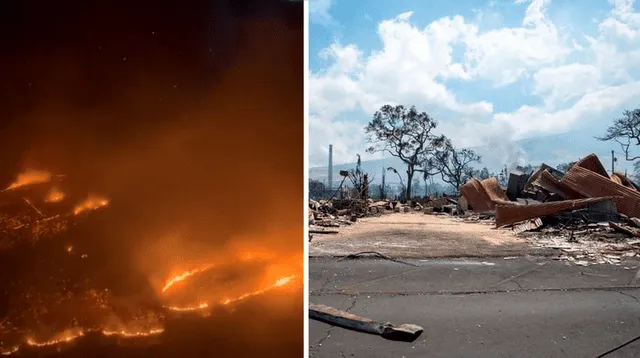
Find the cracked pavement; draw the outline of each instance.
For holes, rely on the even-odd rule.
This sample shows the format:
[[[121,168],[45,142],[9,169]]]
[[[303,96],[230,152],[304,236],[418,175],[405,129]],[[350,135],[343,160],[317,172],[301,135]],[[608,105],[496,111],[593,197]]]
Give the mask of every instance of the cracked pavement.
[[[397,324],[410,323],[422,325],[426,331],[413,343],[389,341],[377,336],[355,332],[310,320],[310,357],[595,357],[640,335],[640,286],[634,279],[640,268],[640,262],[628,260],[619,265],[574,266],[547,258],[526,256],[517,258],[485,258],[409,260],[416,267],[386,260],[372,259],[339,260],[332,258],[310,258],[310,302],[327,305],[365,317]],[[640,340],[606,356],[611,357],[640,357]]]

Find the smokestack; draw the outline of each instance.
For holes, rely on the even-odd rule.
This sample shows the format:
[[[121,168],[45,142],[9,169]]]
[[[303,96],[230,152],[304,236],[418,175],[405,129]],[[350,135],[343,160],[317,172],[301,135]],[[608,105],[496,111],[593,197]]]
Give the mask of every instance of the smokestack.
[[[328,187],[327,185],[328,190],[332,190],[333,177],[332,176],[333,173],[332,168],[332,147],[333,147],[330,143],[329,148],[329,153],[328,172]]]

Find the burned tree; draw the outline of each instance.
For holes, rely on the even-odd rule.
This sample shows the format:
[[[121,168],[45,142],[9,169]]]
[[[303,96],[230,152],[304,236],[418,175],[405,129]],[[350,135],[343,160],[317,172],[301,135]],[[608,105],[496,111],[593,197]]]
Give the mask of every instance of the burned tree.
[[[386,197],[385,187],[386,183],[386,173],[385,168],[382,168],[382,182],[380,188],[380,198],[385,201]]]
[[[502,187],[506,187],[508,183],[509,174],[506,166],[504,166],[500,171],[498,174],[497,178],[499,183]]]
[[[490,173],[487,167],[485,167],[478,171],[474,171],[474,175],[477,179],[482,180],[490,178],[496,176],[492,173]]]
[[[612,125],[608,127],[604,136],[595,138],[602,141],[608,141],[612,140],[617,142],[621,147],[627,161],[633,161],[640,159],[640,155],[631,155],[632,146],[640,146],[640,107],[631,111],[625,110],[622,118],[615,119]]]
[[[363,172],[361,166],[361,158],[359,154],[357,154],[357,158],[356,167],[348,172],[348,177],[352,184],[354,188],[357,192],[359,197],[365,199],[369,196],[368,190],[371,182],[368,173]]]
[[[371,146],[366,150],[370,153],[383,152],[400,159],[406,164],[407,184],[405,192],[405,199],[409,199],[414,174],[428,169],[423,167],[424,163],[440,149],[445,141],[445,136],[437,136],[432,133],[438,123],[425,112],[418,112],[414,106],[408,109],[401,105],[396,106],[386,105],[374,114],[373,119],[365,128],[367,139]]]
[[[401,190],[404,194],[406,191],[406,187],[403,180],[401,175],[400,174],[396,169],[392,167],[388,167],[387,170],[392,172],[396,174],[398,177],[400,183],[401,189]]]
[[[445,150],[439,151],[436,154],[431,160],[433,162],[433,166],[438,169],[444,182],[451,185],[456,191],[473,176],[474,170],[471,164],[474,163],[480,163],[481,157],[472,150],[468,149],[463,149],[459,150],[455,148],[449,140],[445,140]]]
[[[313,199],[316,199],[322,197],[326,192],[326,187],[324,183],[320,181],[311,179],[309,181],[309,197]]]

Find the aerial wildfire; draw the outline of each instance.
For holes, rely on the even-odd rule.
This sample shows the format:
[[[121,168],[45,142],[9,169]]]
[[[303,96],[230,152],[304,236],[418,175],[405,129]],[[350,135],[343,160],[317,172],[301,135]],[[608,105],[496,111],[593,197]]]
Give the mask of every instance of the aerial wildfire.
[[[157,336],[164,332],[164,327],[159,323],[155,326],[133,329],[127,328],[123,325],[119,328],[89,328],[73,327],[52,335],[46,340],[39,340],[32,336],[25,337],[22,343],[9,347],[3,346],[2,337],[0,337],[0,355],[7,356],[18,352],[25,347],[48,347],[60,345],[74,341],[90,333],[95,333],[107,336],[130,339]],[[256,290],[232,297],[226,297],[220,300],[205,301],[183,306],[166,304],[163,308],[168,312],[200,312],[204,314],[211,308],[215,306],[226,306],[267,292],[290,284],[298,276],[293,274],[267,279],[263,286]],[[41,201],[43,204],[60,203],[69,197],[60,189],[59,185],[51,182],[55,176],[46,171],[38,170],[27,170],[17,176],[16,180],[1,192],[15,192],[26,187],[36,185],[51,184],[50,188]],[[49,221],[53,222],[63,218],[74,217],[109,205],[109,198],[103,195],[89,194],[84,200],[73,205],[72,210],[66,214],[56,214],[48,217],[26,197],[22,198],[41,217],[34,223],[17,225],[16,229],[29,225],[36,226]],[[180,290],[180,284],[201,273],[209,271],[216,267],[212,264],[206,264],[175,275],[166,280],[159,293],[161,299],[169,300],[167,296],[170,291]],[[252,253],[243,253],[240,257],[240,261],[251,261],[256,256]],[[67,246],[66,251],[70,253],[73,251],[73,246]],[[289,271],[288,267],[277,272]]]

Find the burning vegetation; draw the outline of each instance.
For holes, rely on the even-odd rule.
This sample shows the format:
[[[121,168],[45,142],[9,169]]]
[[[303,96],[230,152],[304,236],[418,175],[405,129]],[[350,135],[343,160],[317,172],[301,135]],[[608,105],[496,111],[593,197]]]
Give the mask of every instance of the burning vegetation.
[[[122,303],[109,288],[97,289],[88,277],[66,269],[82,269],[80,262],[87,259],[88,255],[76,250],[73,244],[64,244],[62,239],[71,225],[82,225],[89,217],[78,214],[108,209],[109,199],[103,195],[92,194],[75,204],[71,202],[61,205],[64,200],[37,200],[39,192],[62,192],[57,186],[47,187],[50,183],[42,178],[52,178],[48,172],[37,171],[39,180],[23,180],[34,177],[22,173],[11,187],[12,193],[1,198],[4,211],[2,225],[3,254],[16,250],[21,251],[37,250],[41,240],[49,240],[43,243],[49,250],[57,246],[67,254],[67,259],[75,262],[56,262],[61,274],[46,283],[36,283],[16,282],[4,277],[10,283],[12,292],[5,291],[5,298],[9,300],[9,307],[2,307],[7,313],[0,325],[0,354],[9,355],[19,352],[22,346],[37,348],[63,345],[90,334],[129,339],[157,336],[164,332],[164,325],[167,315],[192,312],[209,315],[209,310],[216,306],[227,306],[290,284],[296,277],[296,268],[292,261],[284,264],[274,264],[270,256],[255,252],[240,252],[226,262],[202,265],[167,278],[158,290],[158,295],[133,302],[130,298]],[[220,280],[220,275],[216,275],[216,267],[227,273],[231,267],[242,270],[238,262],[261,266],[262,278],[234,280],[224,286],[216,286],[217,290],[207,290],[206,285]],[[282,272],[290,272],[289,276],[276,276]],[[224,281],[230,281],[222,274]]]
[[[302,2],[262,1],[198,1],[185,8],[177,2],[143,2],[134,7],[104,1],[60,4],[13,2],[0,12],[5,30],[0,33],[8,56],[0,56],[6,79],[0,82],[4,112],[0,132],[4,159],[0,171],[0,353],[21,356],[65,349],[94,352],[98,345],[118,350],[124,345],[147,356],[239,356],[250,351],[299,353],[303,349],[302,270],[302,224],[298,219],[301,182],[302,125],[303,104],[298,98],[303,89]],[[281,337],[268,328],[276,323],[300,334]],[[252,314],[254,308],[269,307],[272,314],[257,321]],[[258,85],[262,86],[248,97],[245,90]]]

